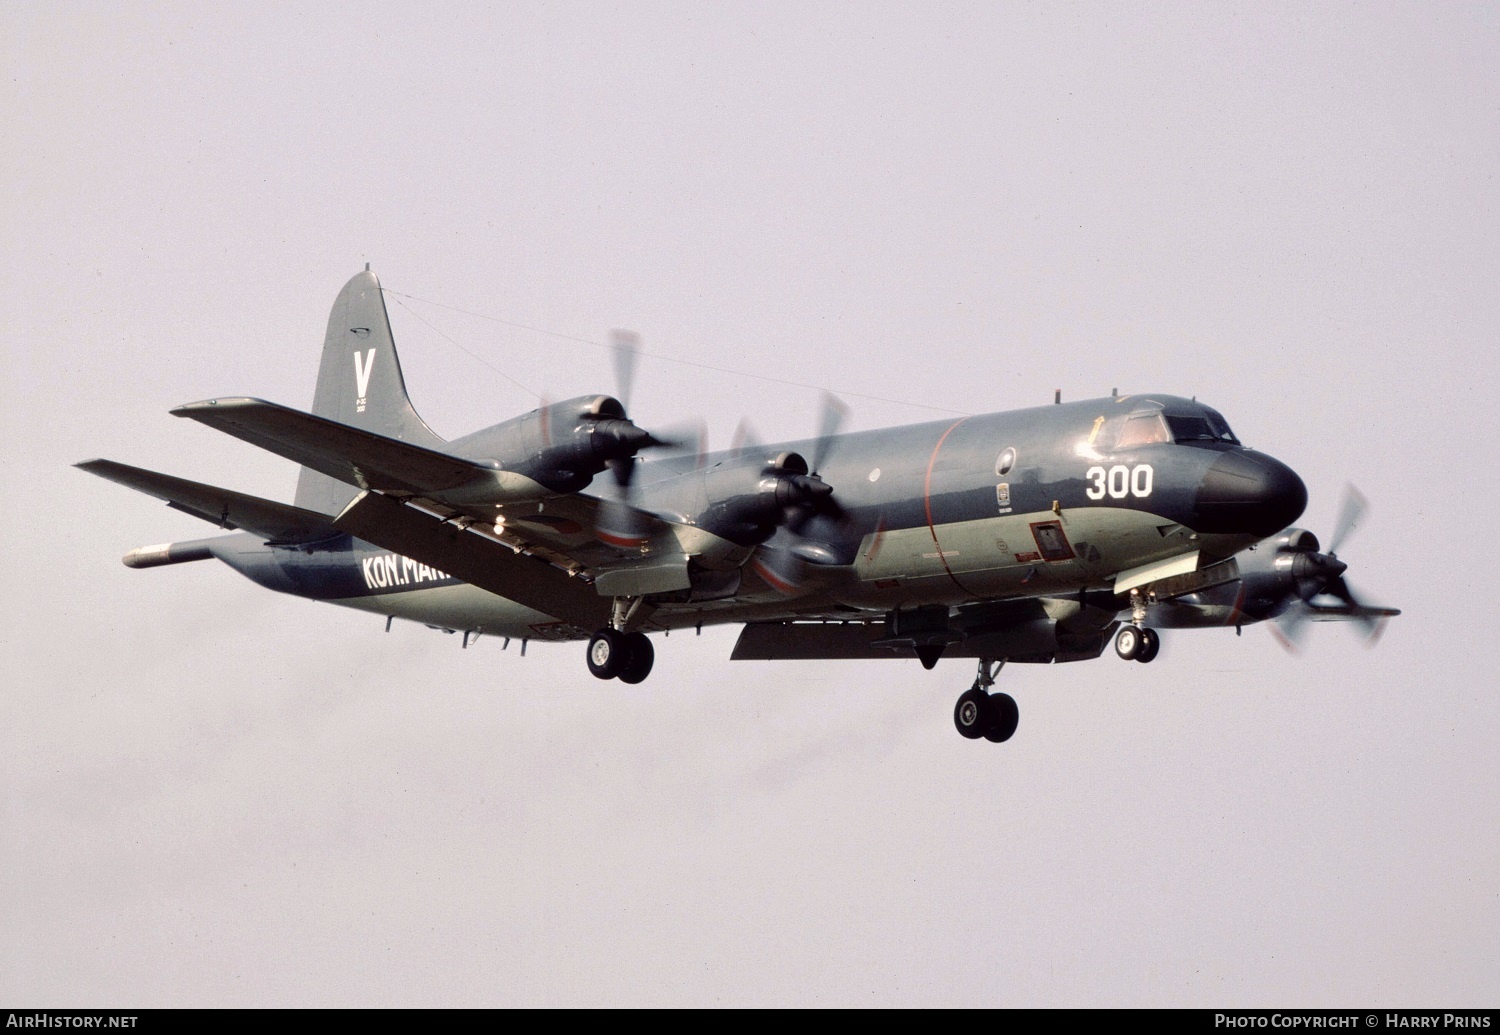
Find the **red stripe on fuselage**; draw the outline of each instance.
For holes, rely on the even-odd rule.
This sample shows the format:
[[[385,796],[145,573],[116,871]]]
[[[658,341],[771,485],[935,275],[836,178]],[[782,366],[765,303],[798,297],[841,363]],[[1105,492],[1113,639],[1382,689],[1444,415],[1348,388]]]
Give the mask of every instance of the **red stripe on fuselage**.
[[[924,508],[929,531],[932,537],[938,557],[950,579],[960,591],[977,598],[976,594],[964,587],[948,565],[934,526],[931,499],[931,481],[937,457],[945,441],[954,430],[970,418],[964,417],[956,421],[946,429],[935,446],[928,463],[924,481]]]

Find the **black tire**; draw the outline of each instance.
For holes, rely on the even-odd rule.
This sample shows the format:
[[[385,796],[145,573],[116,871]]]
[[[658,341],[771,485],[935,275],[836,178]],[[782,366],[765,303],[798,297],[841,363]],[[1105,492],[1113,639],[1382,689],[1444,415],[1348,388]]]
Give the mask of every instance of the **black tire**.
[[[597,631],[589,641],[586,658],[589,670],[597,679],[612,679],[619,675],[629,660],[629,651],[623,634],[608,628]]]
[[[968,739],[977,739],[982,736],[989,725],[992,712],[989,693],[978,687],[974,687],[962,694],[955,705],[954,716],[955,727],[961,735]]]
[[[1161,643],[1159,635],[1155,630],[1148,628],[1140,630],[1141,641],[1134,660],[1141,663],[1149,663],[1156,657],[1160,650]]]
[[[648,677],[654,662],[654,649],[649,637],[642,632],[627,634],[624,638],[624,647],[627,658],[618,675],[620,681],[627,684],[638,684]]]
[[[1133,625],[1125,625],[1120,628],[1114,642],[1115,651],[1120,658],[1128,661],[1136,658],[1141,648],[1143,630]]]
[[[990,697],[991,721],[984,733],[985,739],[993,743],[1001,743],[1010,739],[1016,731],[1019,720],[1019,710],[1016,702],[1009,694],[999,693]]]

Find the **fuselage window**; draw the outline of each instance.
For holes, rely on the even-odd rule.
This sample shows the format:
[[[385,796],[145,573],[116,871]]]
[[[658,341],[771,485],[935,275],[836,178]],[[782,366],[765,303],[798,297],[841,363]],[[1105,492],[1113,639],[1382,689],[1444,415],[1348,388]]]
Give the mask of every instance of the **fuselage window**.
[[[996,461],[995,472],[997,476],[1004,476],[1013,468],[1016,458],[1016,452],[1014,448],[1006,448],[999,456]]]
[[[1158,413],[1134,415],[1128,418],[1121,429],[1119,438],[1116,444],[1117,450],[1151,444],[1171,441],[1167,427]]]

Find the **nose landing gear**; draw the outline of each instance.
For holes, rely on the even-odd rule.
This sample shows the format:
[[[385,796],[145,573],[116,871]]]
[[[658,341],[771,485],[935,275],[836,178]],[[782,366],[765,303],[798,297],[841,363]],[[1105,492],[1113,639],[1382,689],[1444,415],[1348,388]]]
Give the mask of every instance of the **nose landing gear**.
[[[1131,624],[1122,626],[1117,633],[1114,646],[1117,654],[1121,659],[1148,663],[1156,657],[1160,649],[1160,637],[1154,630],[1143,626],[1147,616],[1146,599],[1138,588],[1130,589]]]
[[[1018,725],[1019,715],[1017,704],[1010,695],[1003,693],[990,694],[989,687],[994,685],[996,675],[1004,661],[981,660],[974,685],[959,697],[954,709],[954,722],[959,733],[967,739],[983,738],[994,743],[1004,742],[1012,737]]]

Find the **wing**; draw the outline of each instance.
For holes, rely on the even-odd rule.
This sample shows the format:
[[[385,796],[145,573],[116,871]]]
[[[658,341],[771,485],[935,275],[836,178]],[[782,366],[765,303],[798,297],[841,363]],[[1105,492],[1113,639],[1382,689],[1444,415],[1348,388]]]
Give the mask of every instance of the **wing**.
[[[95,459],[74,465],[82,470],[163,500],[171,507],[227,529],[241,529],[255,534],[274,544],[303,544],[324,540],[339,534],[329,516],[289,505],[102,459]]]
[[[494,470],[464,459],[254,398],[229,398],[188,404],[171,410],[174,416],[190,418],[346,483],[364,489],[411,494],[441,493],[492,482]]]
[[[481,578],[483,564],[476,565],[471,579],[440,547],[456,528],[558,568],[564,576],[597,585],[595,595],[628,596],[688,589],[687,558],[676,546],[667,523],[639,511],[655,547],[647,551],[613,546],[598,538],[600,500],[588,496],[551,494],[533,482],[490,465],[388,437],[255,398],[231,398],[192,403],[172,410],[173,415],[190,418],[366,491],[333,522],[340,529],[379,546],[398,551],[524,604],[524,591],[508,578]],[[490,556],[489,546],[476,545],[474,551]],[[381,528],[382,520],[394,523],[389,534]]]
[[[591,631],[607,623],[611,605],[585,581],[536,556],[522,552],[471,527],[462,528],[378,492],[366,491],[357,496],[334,521],[339,529],[388,550],[414,558],[475,585],[566,622],[583,631]]]

